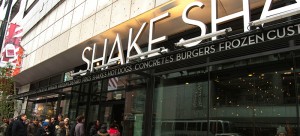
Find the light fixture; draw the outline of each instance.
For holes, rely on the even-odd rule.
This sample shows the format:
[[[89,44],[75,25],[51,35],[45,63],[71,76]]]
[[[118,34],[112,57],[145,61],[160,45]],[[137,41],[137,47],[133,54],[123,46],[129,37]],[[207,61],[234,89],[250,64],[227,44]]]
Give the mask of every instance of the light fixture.
[[[250,22],[249,21],[249,26],[259,26],[265,23],[271,22],[277,20],[281,19],[295,15],[300,14],[300,9],[298,8],[296,9],[290,10],[286,12],[280,13],[276,15],[261,19]]]
[[[158,49],[151,50],[147,52],[145,52],[131,56],[130,56],[127,58],[129,61],[137,59],[141,57],[144,57],[148,55],[155,56],[151,54],[154,54],[158,53],[161,54],[169,52],[169,50],[164,48],[165,47],[159,47],[161,48],[156,48]]]
[[[292,74],[292,72],[284,72],[285,76],[286,75]]]
[[[73,77],[79,75],[85,75],[87,71],[88,70],[80,70],[80,71],[75,73],[71,73],[71,75],[69,76]]]
[[[114,65],[116,65],[118,61],[112,61],[112,62],[105,64],[95,67],[93,68],[97,70],[103,68]]]
[[[231,27],[228,28],[224,29],[211,33],[201,36],[200,36],[186,40],[181,39],[178,43],[175,43],[175,46],[182,47],[192,47],[187,45],[187,44],[203,40],[211,38],[216,36],[223,35],[233,30],[232,29]]]

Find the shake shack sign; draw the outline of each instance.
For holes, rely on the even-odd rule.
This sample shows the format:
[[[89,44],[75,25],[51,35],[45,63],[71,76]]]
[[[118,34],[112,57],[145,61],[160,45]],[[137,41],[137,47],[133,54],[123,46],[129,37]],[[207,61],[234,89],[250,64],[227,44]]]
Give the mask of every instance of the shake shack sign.
[[[82,60],[87,64],[87,68],[73,74],[73,76],[80,75],[84,75],[89,72],[91,73],[95,72],[98,73],[89,79],[94,80],[140,70],[144,70],[150,68],[197,57],[247,46],[268,41],[299,34],[300,30],[300,24],[294,24],[274,29],[266,30],[269,28],[263,28],[263,24],[300,13],[300,0],[296,0],[296,3],[277,8],[278,9],[271,9],[272,0],[266,0],[260,19],[250,22],[250,15],[249,0],[241,0],[243,4],[242,11],[220,18],[217,17],[217,0],[211,0],[211,33],[207,33],[207,26],[200,20],[196,20],[188,17],[189,11],[194,8],[206,8],[202,2],[196,1],[191,3],[186,6],[182,13],[182,21],[187,24],[200,28],[199,37],[179,41],[173,46],[180,46],[185,48],[183,51],[177,50],[172,52],[168,52],[168,49],[161,47],[153,48],[154,45],[167,40],[169,36],[163,35],[154,37],[153,35],[155,27],[155,23],[165,19],[171,16],[169,12],[159,15],[148,22],[144,22],[140,27],[137,34],[133,35],[133,30],[132,28],[128,30],[128,42],[126,54],[124,52],[120,34],[117,33],[114,40],[111,51],[107,51],[108,41],[110,39],[105,39],[103,45],[104,49],[102,54],[95,54],[96,50],[96,45],[92,47],[86,47],[82,53]],[[241,36],[237,38],[233,37],[217,39],[217,36],[226,34],[230,29],[223,30],[217,30],[217,26],[222,23],[238,18],[239,17],[243,17],[243,22],[244,34],[240,34],[248,36]],[[149,34],[147,51],[142,51],[137,42],[143,32]],[[85,56],[86,52],[92,52],[91,60]],[[208,44],[201,41],[205,39],[212,39]],[[261,26],[261,29],[256,30],[257,27],[248,27],[250,26]],[[148,23],[149,25],[149,31],[145,31]],[[112,56],[117,52],[118,56],[116,57]],[[96,63],[102,64],[99,66],[95,66]],[[95,56],[103,56],[99,58],[95,58]],[[249,32],[252,28],[254,31]]]
[[[172,53],[173,52],[160,56],[158,56],[152,59],[147,59],[143,61],[139,62],[135,62],[129,63],[125,65],[110,69],[102,70],[92,76],[92,80],[100,79],[103,78],[110,77],[126,73],[136,71],[152,68],[166,64],[172,63],[203,56],[206,55],[239,48],[253,45],[286,37],[298,35],[300,34],[300,22],[299,24],[295,24],[265,31],[257,30],[258,32],[249,35],[231,39],[231,37],[225,38],[215,42],[204,44],[190,48],[186,49],[183,51],[179,51]]]
[[[264,45],[259,43],[295,36],[299,36],[300,32],[300,21],[287,25],[273,28],[269,29],[258,29],[254,31],[245,33],[242,35],[233,36],[225,38],[220,39],[209,43],[204,43],[190,48],[179,50],[158,56],[146,59],[136,62],[136,61],[115,67],[109,68],[104,69],[106,70],[97,70],[94,74],[88,75],[69,81],[57,84],[51,85],[47,87],[21,94],[20,94],[12,98],[19,98],[23,97],[37,93],[41,93],[46,92],[51,90],[55,90],[76,85],[104,78],[107,78],[136,71],[148,69],[167,64],[174,63],[186,60],[220,52],[225,51],[231,50],[244,47],[248,47],[256,44],[260,44],[259,47]]]

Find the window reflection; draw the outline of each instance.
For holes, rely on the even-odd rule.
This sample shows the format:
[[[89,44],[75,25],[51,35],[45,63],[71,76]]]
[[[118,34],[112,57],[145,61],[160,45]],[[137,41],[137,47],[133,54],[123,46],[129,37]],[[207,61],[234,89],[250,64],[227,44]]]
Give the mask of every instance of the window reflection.
[[[295,97],[294,78],[290,70],[283,71],[264,73],[259,73],[255,74],[253,73],[238,77],[217,77],[213,82],[215,89],[215,93],[214,106],[234,106],[238,105],[242,106],[244,105],[248,106],[253,104],[262,106],[267,105],[278,105],[291,104],[295,104]]]
[[[297,100],[295,82],[295,77],[300,75],[293,67],[293,63],[286,53],[279,55],[273,55],[216,65],[207,67],[164,74],[156,81],[156,88],[154,94],[154,102],[153,135],[224,135],[230,133],[236,135],[255,136],[275,136],[279,127],[287,131],[287,135],[295,135],[297,126],[297,119],[296,104]],[[210,101],[210,106],[207,105]]]

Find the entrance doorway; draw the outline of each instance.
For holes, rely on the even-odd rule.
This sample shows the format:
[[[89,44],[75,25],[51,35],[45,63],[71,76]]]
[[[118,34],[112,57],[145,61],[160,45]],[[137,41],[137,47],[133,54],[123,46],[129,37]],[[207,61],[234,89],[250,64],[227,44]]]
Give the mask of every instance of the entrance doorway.
[[[112,116],[111,120],[121,123],[123,121],[124,109],[125,104],[124,103],[122,104],[113,104],[112,107]]]
[[[118,125],[118,128],[121,133],[122,133],[123,128],[122,123],[124,119],[124,113],[125,101],[116,101],[112,102],[107,102],[100,105],[100,110],[99,114],[100,118],[99,118],[101,123],[103,124],[107,124],[109,130],[109,125],[114,122],[115,123]]]
[[[112,78],[105,80],[97,81],[86,84],[84,84],[77,89],[81,91],[73,91],[73,96],[71,102],[72,103],[71,108],[74,106],[73,115],[74,125],[76,116],[81,115],[85,115],[86,119],[85,126],[86,124],[86,132],[88,132],[97,119],[102,124],[106,124],[108,130],[110,123],[115,122],[118,126],[119,130],[123,136],[141,136],[143,133],[144,115],[145,109],[146,95],[146,91],[149,86],[147,83],[147,78],[140,75],[131,74],[129,75],[121,76]]]

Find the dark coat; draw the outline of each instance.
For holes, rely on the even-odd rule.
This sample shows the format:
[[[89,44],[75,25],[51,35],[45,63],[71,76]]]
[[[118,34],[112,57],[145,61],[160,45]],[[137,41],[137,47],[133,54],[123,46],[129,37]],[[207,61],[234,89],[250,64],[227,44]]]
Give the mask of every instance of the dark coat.
[[[99,131],[99,126],[95,125],[93,125],[90,130],[89,133],[90,136],[95,136],[93,135],[97,134],[98,129]]]
[[[37,136],[50,136],[51,135],[50,131],[47,130],[49,129],[44,129],[43,127],[39,127],[37,131]]]
[[[15,121],[13,120],[8,126],[8,128],[6,130],[6,136],[12,136],[12,127]]]
[[[55,136],[55,121],[54,123],[50,123],[48,127],[48,129],[51,134],[49,135],[54,136]]]
[[[19,119],[14,122],[12,128],[12,136],[27,136],[27,129],[26,125],[21,119],[20,117]]]
[[[75,136],[75,130],[76,124],[74,125],[70,125],[70,136]]]
[[[37,132],[40,127],[39,125],[34,125],[36,124],[32,123],[28,125],[27,130],[27,136],[36,136]]]

